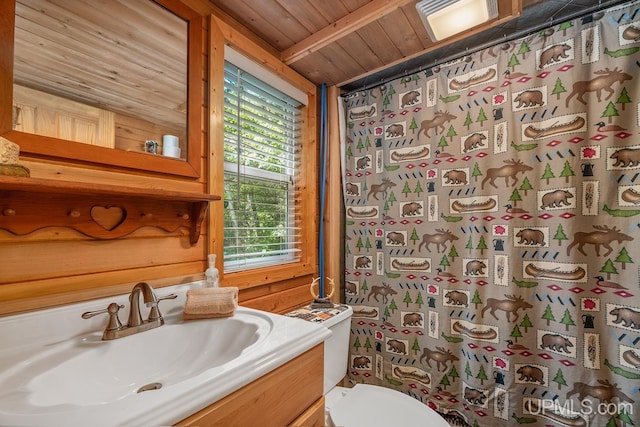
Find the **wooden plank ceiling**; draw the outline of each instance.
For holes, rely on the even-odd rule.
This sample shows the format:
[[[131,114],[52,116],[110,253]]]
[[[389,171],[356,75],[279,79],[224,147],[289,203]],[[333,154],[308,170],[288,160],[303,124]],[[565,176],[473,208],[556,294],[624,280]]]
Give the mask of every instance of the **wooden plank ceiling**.
[[[397,75],[409,70],[403,68],[421,61],[426,67],[435,60],[457,54],[463,55],[466,50],[502,40],[515,33],[524,33],[537,26],[550,25],[570,16],[620,1],[568,0],[499,0],[499,17],[492,22],[436,44],[431,41],[415,9],[416,0],[210,0],[214,6],[257,35],[281,54],[282,60],[310,80],[318,84],[337,85],[347,90],[390,77],[389,73]]]
[[[282,60],[315,83],[339,84],[389,66],[434,47],[415,9],[416,0],[264,0],[257,2],[250,0],[213,0],[214,4],[237,20],[279,51]],[[503,6],[512,1],[502,1]]]

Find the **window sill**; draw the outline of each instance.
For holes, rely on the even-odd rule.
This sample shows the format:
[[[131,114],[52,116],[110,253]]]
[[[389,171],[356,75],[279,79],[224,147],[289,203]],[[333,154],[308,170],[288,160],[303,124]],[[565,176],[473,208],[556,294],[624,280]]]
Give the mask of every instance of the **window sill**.
[[[248,289],[260,286],[311,275],[317,272],[316,266],[305,262],[300,262],[268,267],[258,268],[244,271],[240,271],[224,274],[223,282],[224,286],[233,286],[237,287],[241,290]]]

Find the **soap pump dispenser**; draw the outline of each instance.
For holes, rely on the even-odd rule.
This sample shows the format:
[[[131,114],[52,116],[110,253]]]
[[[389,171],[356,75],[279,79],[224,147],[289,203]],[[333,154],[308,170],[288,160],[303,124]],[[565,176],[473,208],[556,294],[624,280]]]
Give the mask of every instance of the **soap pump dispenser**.
[[[219,272],[215,266],[216,258],[216,254],[208,254],[208,267],[205,273],[205,287],[219,287]]]

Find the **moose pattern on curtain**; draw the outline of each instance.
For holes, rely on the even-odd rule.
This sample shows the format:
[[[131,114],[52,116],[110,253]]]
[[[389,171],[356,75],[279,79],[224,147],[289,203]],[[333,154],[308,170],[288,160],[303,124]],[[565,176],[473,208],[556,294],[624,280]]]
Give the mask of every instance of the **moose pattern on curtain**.
[[[346,97],[345,197],[346,203],[346,300],[354,308],[349,361],[349,380],[387,386],[405,392],[438,410],[451,425],[508,426],[523,424],[570,426],[607,426],[640,425],[640,85],[640,11],[638,1],[553,26],[537,34],[491,47],[456,61]]]

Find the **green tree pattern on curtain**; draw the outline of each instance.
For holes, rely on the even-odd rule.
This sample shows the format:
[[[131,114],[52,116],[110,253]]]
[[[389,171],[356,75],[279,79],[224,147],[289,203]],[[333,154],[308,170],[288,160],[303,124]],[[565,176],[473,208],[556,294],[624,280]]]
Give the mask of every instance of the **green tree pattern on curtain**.
[[[349,364],[349,380],[395,388],[431,406],[452,425],[507,426],[522,424],[569,426],[639,424],[640,380],[640,244],[640,115],[640,10],[637,2],[630,2],[594,15],[562,23],[526,37],[469,55],[470,61],[457,60],[386,84],[386,98],[378,88],[345,96],[347,129],[345,182],[372,190],[346,195],[346,244],[353,251],[346,255],[346,279],[361,285],[345,299],[354,309],[350,361],[357,357],[369,357],[371,364]],[[358,336],[371,337],[371,349],[358,346]],[[360,242],[363,235],[374,236],[370,252]],[[616,413],[598,413],[600,404],[617,409]],[[377,143],[367,148],[361,141],[369,139]],[[591,412],[582,410],[581,402],[588,402]]]

